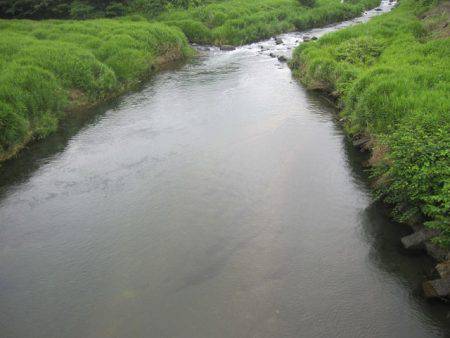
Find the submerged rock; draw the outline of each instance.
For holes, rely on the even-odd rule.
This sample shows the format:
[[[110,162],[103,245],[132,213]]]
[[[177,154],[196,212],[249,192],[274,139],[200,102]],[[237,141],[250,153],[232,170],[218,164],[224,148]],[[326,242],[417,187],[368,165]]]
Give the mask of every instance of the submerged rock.
[[[318,37],[314,36],[310,39],[313,40],[318,40]]]
[[[287,60],[287,58],[285,56],[281,55],[279,56],[278,57],[278,61],[282,62],[286,62]]]
[[[237,48],[231,45],[222,45],[221,47],[220,45],[220,50],[225,51],[232,51],[236,49]]]
[[[273,58],[277,57],[276,56],[274,53],[270,53],[269,56]]]
[[[303,42],[307,42],[311,40],[311,37],[308,35],[303,35],[302,40],[303,38]]]
[[[374,10],[376,11],[381,11],[383,10],[379,7]]]

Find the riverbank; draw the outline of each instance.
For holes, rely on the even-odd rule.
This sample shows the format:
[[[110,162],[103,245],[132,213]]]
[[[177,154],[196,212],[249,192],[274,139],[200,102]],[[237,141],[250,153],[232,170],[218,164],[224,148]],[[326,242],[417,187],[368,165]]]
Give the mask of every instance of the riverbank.
[[[324,0],[310,1],[311,7],[302,5],[302,1],[296,0],[232,0],[230,1],[219,1],[197,7],[191,7],[187,10],[175,9],[169,10],[161,14],[157,19],[169,25],[179,27],[185,34],[191,42],[202,44],[225,45],[242,45],[262,40],[278,34],[293,31],[299,31],[347,20],[360,15],[365,9],[374,8],[379,4],[379,0],[359,0],[344,3],[339,0]]]
[[[368,164],[371,169],[374,189],[377,197],[392,206],[392,215],[398,221],[412,225],[416,228],[422,224],[439,232],[431,242],[447,249],[450,244],[450,114],[450,79],[449,1],[441,2],[433,6],[412,0],[405,0],[391,13],[375,18],[368,23],[356,26],[325,36],[317,41],[301,45],[295,50],[291,63],[292,72],[309,88],[322,91],[333,97],[341,110],[340,117],[346,131],[354,140],[354,144],[372,152]]]
[[[161,64],[187,58],[194,54],[187,41],[219,45],[228,44],[237,45],[260,40],[282,32],[306,29],[352,18],[360,14],[363,9],[377,6],[378,0],[360,0],[351,4],[343,4],[337,0],[319,0],[311,8],[303,6],[296,0],[260,0],[246,1],[235,0],[227,2],[216,2],[183,10],[172,9],[165,12],[154,22],[149,22],[139,15],[117,19],[102,19],[78,21],[68,20],[49,20],[41,21],[19,20],[0,20],[1,37],[0,62],[0,123],[0,162],[11,158],[32,140],[43,138],[57,129],[60,119],[67,113],[83,110],[122,94],[156,71]]]
[[[57,129],[59,121],[65,114],[89,108],[119,95],[132,88],[157,70],[166,63],[186,58],[194,54],[185,37],[179,30],[160,23],[150,23],[146,21],[132,21],[128,19],[114,20],[103,19],[82,21],[58,21],[0,20],[0,27],[0,84],[0,162],[13,156],[31,140],[45,137]]]

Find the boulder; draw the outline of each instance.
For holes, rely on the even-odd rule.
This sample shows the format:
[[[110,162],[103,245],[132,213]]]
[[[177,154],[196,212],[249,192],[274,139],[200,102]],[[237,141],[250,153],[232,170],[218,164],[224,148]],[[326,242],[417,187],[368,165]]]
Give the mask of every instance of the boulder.
[[[370,137],[362,137],[353,141],[353,144],[355,147],[362,146],[370,141]]]
[[[425,281],[422,285],[423,290],[426,298],[430,298],[447,297],[450,293],[450,277],[445,277],[447,278],[443,278],[429,281]]]
[[[404,248],[407,249],[422,249],[426,241],[438,235],[440,231],[433,229],[422,229],[422,230],[415,232],[414,233],[407,236],[405,236],[401,238],[401,242]]]
[[[310,40],[318,40],[318,37],[314,36],[310,38],[312,39]]]
[[[273,58],[277,57],[276,56],[274,53],[270,53],[269,56]]]
[[[305,35],[302,37],[303,41],[303,42],[307,42],[311,40],[311,37],[307,35]]]
[[[278,57],[278,61],[282,62],[286,62],[287,60],[287,58],[285,56],[281,55],[279,56]]]
[[[449,256],[449,252],[447,250],[440,246],[429,241],[428,241],[426,242],[425,243],[425,248],[428,254],[432,257],[438,261],[443,261],[447,260]]]
[[[379,7],[374,9],[376,10],[374,11],[381,11],[383,10]]]
[[[236,49],[234,46],[230,45],[222,45],[221,47],[220,45],[220,50],[225,51],[232,51]]]
[[[441,278],[443,278],[450,277],[450,261],[447,260],[436,265],[436,270],[439,274]]]
[[[283,40],[281,38],[277,37],[275,37],[275,43],[278,45],[283,44]]]

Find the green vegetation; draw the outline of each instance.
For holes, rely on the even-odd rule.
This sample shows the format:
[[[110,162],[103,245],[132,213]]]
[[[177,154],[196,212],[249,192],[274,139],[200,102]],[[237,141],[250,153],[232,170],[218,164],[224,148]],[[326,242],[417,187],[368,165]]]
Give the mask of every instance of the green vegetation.
[[[359,15],[366,8],[374,7],[379,4],[379,0],[358,0],[347,2],[343,4],[338,0],[299,1],[295,0],[230,0],[226,1],[219,1],[203,6],[191,7],[187,10],[171,9],[161,14],[157,19],[171,25],[179,27],[186,35],[190,41],[198,43],[207,43],[219,45],[225,44],[240,45],[261,40],[286,31],[302,30],[352,18]]]
[[[94,18],[122,16],[128,12],[135,10],[140,10],[145,9],[147,13],[154,15],[158,14],[163,10],[166,5],[177,6],[181,6],[190,0],[95,0],[0,0],[0,17],[9,18],[19,18],[38,19],[61,18],[85,19]]]
[[[310,88],[323,90],[338,98],[346,130],[355,138],[370,137],[369,146],[372,150],[371,165],[377,196],[393,206],[393,213],[396,219],[402,222],[415,223],[423,222],[428,226],[442,230],[441,235],[435,239],[441,245],[450,246],[450,75],[449,1],[433,5],[418,0],[404,0],[399,7],[392,12],[374,19],[368,23],[327,35],[317,41],[301,45],[295,52],[291,65],[295,75]]]
[[[143,15],[152,17],[156,16],[167,9],[176,8],[186,9],[190,7],[195,7],[213,2],[217,2],[219,0],[0,0],[0,17],[7,18],[46,19],[55,18],[90,19],[94,18],[113,17],[136,13]],[[315,1],[313,0],[301,0],[304,1]]]
[[[186,57],[192,52],[184,35],[178,30],[159,23],[149,23],[145,21],[117,20],[102,19],[81,22],[71,21],[46,21],[0,20],[0,159],[9,158],[31,139],[43,137],[55,130],[64,111],[95,103],[122,92],[148,75],[161,63]]]
[[[363,9],[378,5],[379,0],[351,0],[344,3],[338,0],[163,0],[10,0],[0,0],[0,17],[13,18],[30,18],[34,19],[51,18],[69,18],[81,20],[104,17],[114,17],[128,15],[140,15],[148,18],[166,22],[167,24],[181,28],[191,42],[217,44],[231,44],[238,45],[259,40],[283,32],[310,28],[348,19],[359,15]]]
[[[0,0],[0,16],[38,19],[55,17],[84,19],[139,13],[118,19],[101,19],[77,21],[48,20],[40,21],[18,20],[0,20],[0,161],[12,156],[30,140],[44,137],[56,129],[64,112],[96,103],[121,92],[152,72],[159,63],[185,57],[193,53],[188,46],[186,36],[191,42],[237,45],[255,41],[281,32],[304,29],[354,17],[367,7],[374,7],[379,0],[354,0],[343,5],[338,0],[241,0],[72,0]],[[150,23],[143,17],[154,18],[158,22]]]

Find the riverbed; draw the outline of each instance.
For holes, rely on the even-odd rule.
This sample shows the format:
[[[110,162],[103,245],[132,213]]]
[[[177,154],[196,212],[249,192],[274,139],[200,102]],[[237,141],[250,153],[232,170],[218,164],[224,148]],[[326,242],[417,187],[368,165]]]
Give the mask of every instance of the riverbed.
[[[365,156],[353,148],[336,122],[334,108],[321,96],[307,91],[293,79],[287,66],[269,54],[288,56],[305,34],[317,36],[366,19],[379,12],[371,11],[359,19],[326,28],[282,35],[283,44],[279,45],[272,39],[226,52],[213,48],[200,48],[199,58],[160,73],[137,91],[97,109],[67,119],[58,133],[29,147],[18,158],[4,164],[0,169],[0,337],[11,337],[425,337],[445,336],[450,330],[446,304],[426,302],[420,295],[420,284],[434,263],[425,255],[408,256],[400,249],[399,238],[411,230],[390,221],[383,207],[373,202],[361,161]],[[385,2],[381,6],[385,12],[392,6]]]

